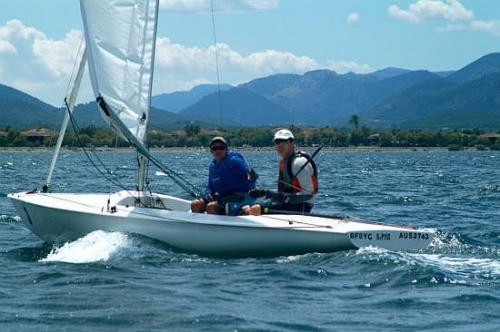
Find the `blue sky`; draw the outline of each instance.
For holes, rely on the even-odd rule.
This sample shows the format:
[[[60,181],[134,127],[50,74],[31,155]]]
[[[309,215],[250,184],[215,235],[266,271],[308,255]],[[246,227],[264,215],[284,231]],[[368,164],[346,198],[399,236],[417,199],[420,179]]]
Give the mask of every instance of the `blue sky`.
[[[389,67],[438,71],[458,69],[486,54],[500,51],[500,1],[486,0],[412,0],[408,1],[386,0],[214,0],[216,33],[221,82],[235,84],[277,73],[301,73],[316,69],[330,69],[342,73],[350,72],[365,73]],[[78,0],[0,0],[0,83],[17,88],[56,106],[61,105],[75,61],[75,55],[81,40],[81,20]],[[213,48],[214,41],[210,0],[160,0],[160,6],[154,94],[188,89],[200,83],[213,83],[217,81]],[[93,98],[86,82],[80,100],[87,101]]]

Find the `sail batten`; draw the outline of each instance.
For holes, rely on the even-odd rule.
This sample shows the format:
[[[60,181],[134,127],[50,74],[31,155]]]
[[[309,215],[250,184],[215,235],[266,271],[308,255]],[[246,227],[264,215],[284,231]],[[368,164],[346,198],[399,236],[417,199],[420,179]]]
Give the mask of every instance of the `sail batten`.
[[[147,127],[149,120],[150,103],[152,86],[155,47],[158,0],[80,0],[86,45],[88,52],[90,77],[95,96],[105,101],[106,109],[101,109],[104,118],[118,133],[132,144],[136,145],[137,141],[144,147]],[[105,113],[112,112],[114,116]],[[131,134],[135,139],[130,139]]]

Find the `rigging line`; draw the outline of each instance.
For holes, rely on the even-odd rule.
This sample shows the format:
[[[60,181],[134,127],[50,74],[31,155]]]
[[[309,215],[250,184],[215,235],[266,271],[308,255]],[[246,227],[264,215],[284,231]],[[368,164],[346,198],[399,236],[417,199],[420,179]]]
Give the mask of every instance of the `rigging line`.
[[[142,142],[129,131],[122,122],[117,119],[117,115],[109,110],[105,100],[99,95],[96,99],[101,110],[110,116],[113,127],[121,133],[126,140],[132,145],[146,158],[154,164],[167,175],[170,176],[173,181],[190,194],[195,197],[201,196],[201,191],[195,186],[178,174],[166,166],[149,152]]]
[[[92,158],[87,150],[84,146],[78,132],[80,129],[73,115],[74,114],[70,114],[70,118],[73,130],[75,133],[79,145],[82,149],[87,158],[93,166],[103,178],[107,180],[111,183],[124,190],[128,190],[116,177],[112,177],[105,173],[97,164]],[[112,174],[112,172],[106,168],[104,163],[98,156],[95,152],[93,152],[94,158],[97,159],[101,167],[105,169],[108,173]]]
[[[82,35],[79,46],[78,45],[77,53],[75,57],[75,59],[72,70],[70,75],[70,79],[68,81],[67,87],[65,92],[65,96],[67,96],[69,91],[70,91],[71,82],[73,82],[73,78],[75,75],[76,69],[78,65],[80,57],[77,55],[81,54],[82,50],[82,48],[84,45],[84,36],[82,33]],[[63,105],[61,106],[65,106],[64,103],[65,103],[63,100]]]
[[[217,39],[216,34],[216,29],[214,9],[214,0],[211,0],[211,8],[212,28],[214,45],[214,49],[216,69],[217,85],[218,107],[219,123],[223,126],[222,107],[222,102],[220,84],[221,84],[219,64],[218,53]]]
[[[63,197],[56,195],[44,193],[39,193],[38,195],[44,196],[55,200],[58,200],[71,203],[76,204],[90,208],[94,207],[94,205],[85,203],[80,200],[71,199],[63,196]]]
[[[202,194],[200,189],[179,174],[163,164],[163,163],[150,154],[148,153],[147,155],[141,152],[144,156],[152,162],[162,171],[168,176],[178,185],[188,193],[195,197],[201,197]]]
[[[294,224],[300,224],[305,225],[307,226],[302,226],[298,228],[306,228],[310,227],[317,228],[325,228],[329,229],[334,228],[330,225],[324,225],[307,222],[295,220],[290,218],[284,219],[276,217],[273,217],[269,215],[261,215],[261,217],[264,217],[269,219],[278,220],[284,222],[286,222],[291,225]],[[273,212],[277,214],[281,212],[278,210]],[[299,216],[303,216],[305,215],[301,215]]]
[[[145,169],[145,190],[143,191],[148,191],[151,197],[155,196],[154,195],[154,194],[151,187],[150,180],[150,173],[149,175],[150,170],[149,163]],[[164,200],[160,200],[161,204],[162,205],[164,209],[168,209],[163,201]],[[139,151],[137,149],[137,155],[139,155]],[[146,206],[145,202],[143,205]],[[147,161],[149,162],[149,160]]]

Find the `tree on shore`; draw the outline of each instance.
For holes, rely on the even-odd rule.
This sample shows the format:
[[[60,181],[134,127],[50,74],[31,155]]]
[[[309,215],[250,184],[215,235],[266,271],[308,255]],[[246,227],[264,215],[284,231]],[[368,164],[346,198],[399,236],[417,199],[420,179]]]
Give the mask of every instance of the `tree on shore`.
[[[460,147],[466,148],[473,147],[480,149],[500,150],[500,131],[486,134],[483,130],[453,131],[448,130],[428,131],[417,129],[372,129],[364,127],[349,129],[322,127],[300,128],[296,126],[290,126],[295,135],[298,146],[312,146],[320,144],[333,147],[364,146],[395,147],[452,147],[456,149]],[[153,130],[148,133],[148,147],[206,147],[213,136],[222,135],[235,147],[268,147],[273,145],[272,138],[276,127],[248,127],[205,129],[198,125],[190,124],[184,127],[185,131],[179,130],[168,132]],[[79,130],[78,134],[72,133],[66,133],[63,143],[66,147],[73,147],[85,146],[90,147],[126,147],[130,144],[120,138],[109,128],[90,126]],[[57,134],[44,140],[32,140],[21,132],[11,128],[0,128],[0,147],[50,147],[57,140]],[[356,121],[352,121],[355,127]]]
[[[359,128],[359,116],[357,115],[352,115],[349,120],[349,124],[352,125],[355,130]]]

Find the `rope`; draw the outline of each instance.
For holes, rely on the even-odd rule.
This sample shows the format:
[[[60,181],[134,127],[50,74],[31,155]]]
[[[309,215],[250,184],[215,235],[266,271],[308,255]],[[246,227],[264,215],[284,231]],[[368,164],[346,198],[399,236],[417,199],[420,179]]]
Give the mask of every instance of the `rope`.
[[[183,177],[179,174],[163,164],[157,159],[153,156],[149,154],[144,156],[156,165],[156,166],[168,176],[178,185],[189,194],[194,197],[202,197],[202,191],[196,186]]]
[[[80,128],[77,123],[75,118],[74,118],[73,114],[69,113],[72,126],[74,132],[77,138],[78,144],[91,164],[103,178],[118,187],[124,190],[128,190],[120,181],[113,176],[109,176],[106,172],[110,174],[113,173],[108,169],[107,169],[104,163],[95,152],[92,153],[95,159],[99,162],[100,166],[99,167],[90,155],[90,154],[84,146],[79,134]],[[105,169],[106,171],[105,173],[100,167]]]
[[[261,217],[265,217],[265,218],[287,222],[291,225],[294,224],[299,224],[306,225],[313,228],[323,228],[332,229],[333,227],[329,225],[322,225],[311,223],[300,221],[293,220],[289,219],[283,219],[275,217],[272,217],[268,215],[261,215]],[[306,228],[303,226],[301,226],[297,228]],[[276,211],[276,213],[279,213],[279,211]],[[299,215],[302,216],[304,215]]]
[[[214,11],[214,2],[215,1],[211,0],[211,9],[212,27],[214,46],[215,61],[216,67],[217,86],[218,104],[218,108],[219,122],[222,126],[223,123],[222,110],[222,101],[221,96],[220,81],[221,83],[218,55],[217,39],[216,34],[215,16]]]

